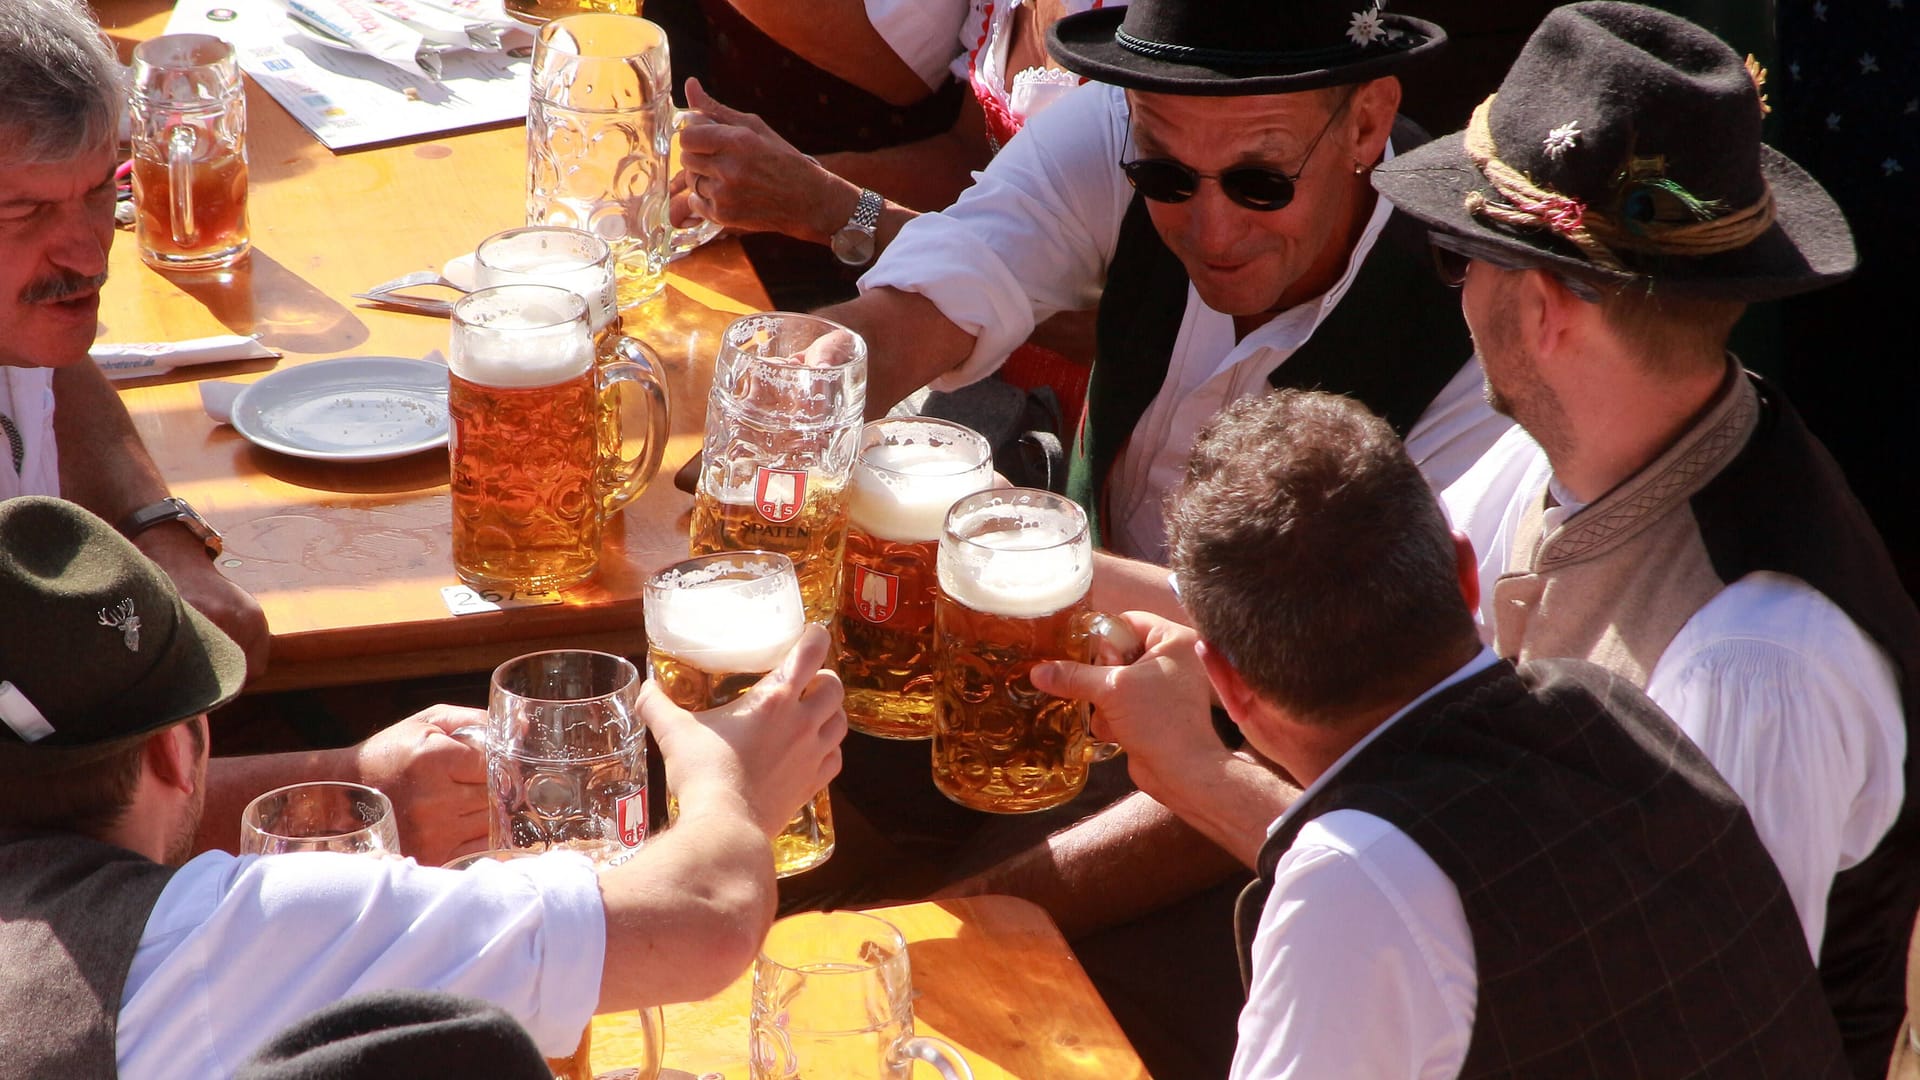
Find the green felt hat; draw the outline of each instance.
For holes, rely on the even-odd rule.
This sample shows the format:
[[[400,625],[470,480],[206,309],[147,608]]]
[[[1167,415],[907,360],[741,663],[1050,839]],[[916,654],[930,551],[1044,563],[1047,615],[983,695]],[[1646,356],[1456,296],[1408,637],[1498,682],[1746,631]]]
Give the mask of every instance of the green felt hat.
[[[70,502],[32,495],[0,502],[0,775],[47,774],[103,758],[134,744],[142,736],[220,705],[238,695],[246,674],[240,648],[211,622],[183,602],[168,575],[105,522]]]

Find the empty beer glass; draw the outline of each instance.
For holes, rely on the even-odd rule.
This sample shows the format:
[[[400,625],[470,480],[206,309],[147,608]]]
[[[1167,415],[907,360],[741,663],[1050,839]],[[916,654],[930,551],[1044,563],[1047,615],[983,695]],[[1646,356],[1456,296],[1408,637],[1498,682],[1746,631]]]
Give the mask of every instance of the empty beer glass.
[[[726,705],[748,691],[786,656],[802,633],[806,620],[793,564],[784,554],[747,550],[693,558],[664,569],[646,583],[643,600],[650,676],[671,701],[692,712]],[[776,872],[783,878],[824,864],[833,852],[834,836],[828,792],[821,790],[773,840]]]
[[[839,670],[845,688],[848,725],[865,733],[885,738],[922,739],[932,735],[933,631],[937,548],[947,511],[957,499],[987,488],[994,482],[991,449],[985,437],[961,425],[935,419],[893,418],[866,424],[849,486],[849,519],[839,619],[835,623]]]
[[[906,942],[897,928],[875,915],[845,911],[802,913],[774,923],[754,964],[750,1017],[750,1080],[909,1080],[915,1061],[927,1062],[946,1080],[971,1080],[971,1070],[957,1050],[940,1039],[914,1035],[910,965]]]
[[[638,416],[614,395],[602,403],[599,490],[610,496],[622,493],[621,476],[628,460],[637,461],[642,486],[656,474],[669,436],[670,411],[663,363],[653,349],[640,340],[624,335],[616,298],[615,273],[611,250],[602,239],[581,230],[558,226],[531,226],[498,232],[481,243],[475,253],[476,281],[482,287],[521,283],[552,285],[575,293],[587,302],[597,362],[603,365],[624,361],[649,370],[655,377],[638,384],[643,397]],[[625,453],[625,440],[636,431],[642,441],[632,454]]]
[[[830,625],[840,603],[841,569],[847,529],[847,486],[858,446],[866,394],[866,345],[859,336],[835,323],[809,315],[774,312],[738,318],[723,333],[708,403],[702,461],[690,528],[690,547],[694,554],[763,548],[790,555],[799,575],[807,621]]]
[[[457,734],[483,743],[487,755],[490,845],[495,849],[576,850],[603,865],[611,864],[641,845],[648,834],[646,753],[643,722],[637,711],[640,675],[633,662],[610,654],[581,650],[555,650],[524,655],[501,664],[492,675],[486,728],[466,728]]]
[[[619,306],[626,308],[650,299],[662,288],[667,260],[715,235],[719,228],[710,222],[675,230],[668,219],[671,142],[681,116],[672,103],[668,38],[657,25],[635,16],[597,13],[559,17],[541,27],[533,56],[527,128],[527,224],[566,225],[593,233],[609,243],[615,258]]]
[[[552,286],[523,284],[487,288],[468,294],[455,305],[450,349],[449,414],[454,566],[462,581],[482,587],[545,593],[581,583],[598,569],[604,517],[636,498],[650,479],[645,460],[629,459],[610,466],[601,433],[603,404],[621,383],[659,384],[653,370],[625,361],[595,365],[586,303],[573,293]]]
[[[232,265],[248,251],[246,114],[243,84],[231,44],[204,34],[176,34],[149,39],[134,48],[130,103],[137,243],[142,260],[159,269],[206,269]]]
[[[239,854],[275,854],[323,851],[369,854],[401,854],[393,808],[387,796],[375,788],[357,784],[327,781],[289,785],[258,796],[243,810]]]
[[[1092,554],[1086,515],[1073,501],[1038,489],[999,489],[964,497],[949,510],[939,548],[932,769],[935,786],[951,800],[974,809],[1004,813],[1036,812],[1070,800],[1085,787],[1090,763],[1118,749],[1091,741],[1087,704],[1041,693],[1030,681],[1032,666],[1046,660],[1091,661],[1099,638],[1121,655],[1138,652],[1138,641],[1127,624],[1091,609],[1086,597],[1092,581]]]

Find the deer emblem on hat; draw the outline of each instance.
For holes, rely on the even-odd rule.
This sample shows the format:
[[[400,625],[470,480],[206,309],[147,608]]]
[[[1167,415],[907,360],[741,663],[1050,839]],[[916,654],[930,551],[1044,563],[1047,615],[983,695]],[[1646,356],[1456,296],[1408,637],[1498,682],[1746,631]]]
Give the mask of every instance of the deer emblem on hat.
[[[141,623],[131,599],[123,599],[111,612],[103,608],[98,613],[99,624],[118,630],[123,634],[123,642],[129,651],[138,652]]]

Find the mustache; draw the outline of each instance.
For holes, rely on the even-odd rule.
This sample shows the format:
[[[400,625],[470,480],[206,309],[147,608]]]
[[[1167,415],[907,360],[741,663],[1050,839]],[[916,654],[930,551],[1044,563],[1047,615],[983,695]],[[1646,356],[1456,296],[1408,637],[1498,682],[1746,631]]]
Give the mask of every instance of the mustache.
[[[34,281],[22,290],[20,297],[22,303],[31,304],[62,301],[101,289],[108,278],[104,271],[96,275],[88,276],[66,273]]]

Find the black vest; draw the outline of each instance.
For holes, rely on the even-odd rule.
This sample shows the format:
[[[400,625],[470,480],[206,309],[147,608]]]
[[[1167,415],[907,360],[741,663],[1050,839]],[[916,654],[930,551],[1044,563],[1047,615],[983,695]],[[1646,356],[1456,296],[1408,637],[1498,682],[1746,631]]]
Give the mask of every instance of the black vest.
[[[1503,662],[1441,693],[1395,723],[1342,767],[1278,829],[1259,853],[1259,873],[1237,912],[1243,967],[1278,862],[1307,822],[1336,809],[1358,809],[1385,819],[1418,843],[1457,887],[1472,936],[1479,992],[1462,1076],[1816,1078],[1845,1076],[1840,1043],[1787,890],[1737,797],[1687,738],[1632,684],[1584,661],[1546,660],[1515,667]]]
[[[1322,390],[1354,397],[1404,436],[1473,352],[1456,291],[1441,283],[1433,269],[1424,225],[1397,211],[1392,214],[1342,299],[1310,337],[1268,376],[1272,387]],[[1103,523],[1107,476],[1133,429],[1164,384],[1187,301],[1189,275],[1152,226],[1143,197],[1135,196],[1123,220],[1097,314],[1097,360],[1090,373],[1086,408],[1070,468],[1067,492],[1087,510],[1097,534]],[[1427,140],[1418,128],[1403,120],[1393,130],[1393,146],[1402,153]]]
[[[1905,798],[1897,820],[1869,858],[1834,877],[1818,967],[1856,1077],[1882,1077],[1903,1015],[1906,944],[1920,908],[1920,748],[1914,723],[1920,700],[1920,615],[1902,585],[1883,543],[1833,461],[1778,390],[1756,378],[1763,408],[1759,424],[1743,452],[1689,502],[1717,576],[1729,584],[1752,572],[1771,571],[1798,577],[1827,597],[1888,654],[1899,673],[1908,747],[1903,773]]]

